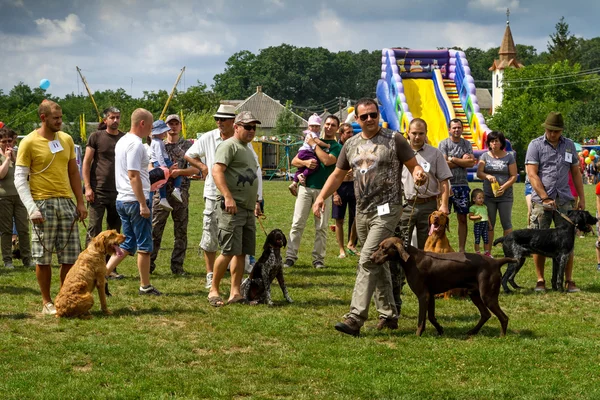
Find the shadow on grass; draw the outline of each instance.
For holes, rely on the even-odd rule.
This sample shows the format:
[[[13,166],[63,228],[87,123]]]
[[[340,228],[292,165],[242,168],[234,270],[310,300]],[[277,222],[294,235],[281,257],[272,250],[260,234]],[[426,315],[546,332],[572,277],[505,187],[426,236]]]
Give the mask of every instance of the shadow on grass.
[[[323,298],[319,299],[313,299],[302,301],[303,300],[298,301],[294,300],[294,305],[303,307],[308,306],[320,307],[324,306],[341,305],[348,306],[350,302],[346,299],[334,299]]]
[[[39,295],[39,290],[36,290],[28,287],[6,286],[0,286],[0,293],[3,294],[15,295],[32,294],[36,295],[35,294]]]
[[[485,326],[475,335],[467,335],[467,331],[473,327],[465,329],[464,327],[447,327],[443,326],[444,330],[443,334],[439,335],[434,327],[429,324],[428,323],[422,337],[431,337],[446,338],[460,340],[467,340],[478,337],[495,338],[501,339],[499,327],[489,327]],[[379,337],[380,336],[416,336],[416,323],[414,329],[403,328],[393,331],[386,330],[378,331],[374,328],[367,329],[365,333],[369,332],[369,336]],[[514,331],[509,328],[507,331],[506,337],[515,336],[531,339],[538,337],[532,330],[526,330]]]
[[[319,281],[308,282],[304,282],[288,283],[286,280],[286,286],[289,288],[300,288],[325,287],[329,288],[334,287],[347,287],[351,288],[354,285],[347,283],[330,283]]]
[[[132,310],[132,309],[123,307],[118,309],[111,309],[112,315],[105,315],[100,311],[92,312],[92,315],[99,317],[104,317],[108,318],[122,316],[162,315],[196,314],[200,314],[204,315],[207,314],[204,310],[198,309],[181,309],[173,308],[169,309],[156,307]]]
[[[0,313],[0,320],[4,319],[19,320],[32,318],[34,317],[30,314],[26,313],[6,314]]]

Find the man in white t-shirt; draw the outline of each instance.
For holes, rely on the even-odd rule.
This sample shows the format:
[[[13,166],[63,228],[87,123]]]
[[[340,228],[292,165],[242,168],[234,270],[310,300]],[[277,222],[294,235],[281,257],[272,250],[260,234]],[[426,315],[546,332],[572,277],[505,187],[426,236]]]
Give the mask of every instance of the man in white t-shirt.
[[[153,119],[151,112],[139,107],[131,115],[131,130],[118,141],[115,147],[115,178],[117,193],[117,211],[121,219],[123,233],[126,237],[125,242],[120,245],[122,252],[113,255],[107,264],[107,274],[110,274],[127,255],[132,255],[138,252],[137,264],[140,276],[139,295],[162,295],[159,291],[150,284],[150,256],[153,248],[151,215],[150,182],[148,170],[148,155],[142,140],[149,136],[152,129]]]
[[[217,237],[218,233],[217,214],[217,189],[212,176],[212,168],[214,164],[214,158],[217,146],[222,142],[232,137],[234,132],[235,107],[228,105],[221,105],[213,117],[218,128],[205,133],[187,150],[184,158],[189,164],[199,169],[205,178],[204,193],[203,195],[205,204],[203,222],[203,231],[200,246],[204,253],[207,274],[205,288],[210,288],[212,283],[213,271],[218,246]]]

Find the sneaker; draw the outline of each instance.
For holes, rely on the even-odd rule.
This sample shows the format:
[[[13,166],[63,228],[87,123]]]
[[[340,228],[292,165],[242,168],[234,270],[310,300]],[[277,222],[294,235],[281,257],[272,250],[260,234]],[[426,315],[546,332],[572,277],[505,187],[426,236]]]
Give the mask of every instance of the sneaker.
[[[541,280],[543,281],[537,281],[536,285],[534,289],[534,291],[539,292],[546,292],[545,280]]]
[[[288,268],[293,266],[296,263],[291,259],[286,259],[285,264],[284,262],[284,267]]]
[[[486,251],[484,254],[486,256],[491,258],[495,258],[491,255],[491,253]]]
[[[335,329],[338,331],[355,337],[359,337],[361,327],[358,322],[351,318],[347,318],[342,322],[340,322],[335,325]]]
[[[167,211],[172,211],[173,209],[171,205],[169,203],[166,198],[162,198],[164,199],[160,199],[158,206],[159,207]]]
[[[183,276],[187,276],[188,274],[185,270],[181,269],[177,269],[179,270],[173,270],[172,273],[174,275]]]
[[[206,281],[205,288],[210,289],[212,287],[213,273],[211,272],[206,274]]]
[[[567,292],[570,293],[574,293],[582,291],[576,286],[574,281],[570,280],[571,281],[567,280],[566,283]]]
[[[30,259],[24,259],[23,262],[23,267],[28,268],[33,268],[37,265]]]
[[[290,192],[293,196],[297,196],[298,194],[298,187],[297,183],[293,182],[288,188]]]
[[[181,192],[180,188],[175,188],[172,193],[172,195],[177,201],[181,203],[183,202],[181,194]]]
[[[150,295],[159,296],[163,294],[151,285],[149,285],[145,287],[140,286],[139,291],[139,295]]]
[[[4,267],[7,269],[14,269],[14,265],[13,265],[12,261],[8,261],[4,263]]]
[[[44,315],[55,315],[57,312],[55,307],[53,303],[52,302],[48,302],[43,306],[42,313]]]
[[[381,317],[380,316],[376,329],[378,330],[382,330],[385,328],[387,328],[391,330],[395,330],[398,329],[398,320],[396,319],[389,319]]]
[[[314,268],[319,269],[323,269],[327,268],[323,263],[323,262],[318,261],[313,264]]]
[[[600,263],[598,263],[597,266],[597,271],[600,272]]]

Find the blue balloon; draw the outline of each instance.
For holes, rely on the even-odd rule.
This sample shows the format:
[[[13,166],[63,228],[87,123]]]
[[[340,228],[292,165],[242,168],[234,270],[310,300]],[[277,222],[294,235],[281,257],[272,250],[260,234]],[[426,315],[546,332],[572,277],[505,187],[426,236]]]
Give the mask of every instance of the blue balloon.
[[[50,86],[50,81],[47,79],[42,79],[40,82],[39,87],[43,90],[47,90]]]

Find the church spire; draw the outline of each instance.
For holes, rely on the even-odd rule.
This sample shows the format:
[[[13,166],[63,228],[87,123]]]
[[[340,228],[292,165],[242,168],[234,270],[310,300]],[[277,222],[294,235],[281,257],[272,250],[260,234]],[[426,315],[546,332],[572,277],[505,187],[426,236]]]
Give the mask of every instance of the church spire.
[[[509,66],[519,68],[523,65],[519,63],[516,57],[517,55],[516,48],[510,27],[510,11],[507,7],[506,16],[506,26],[503,39],[499,51],[499,60],[495,60],[494,63],[490,69],[492,71],[496,69],[503,69]]]

